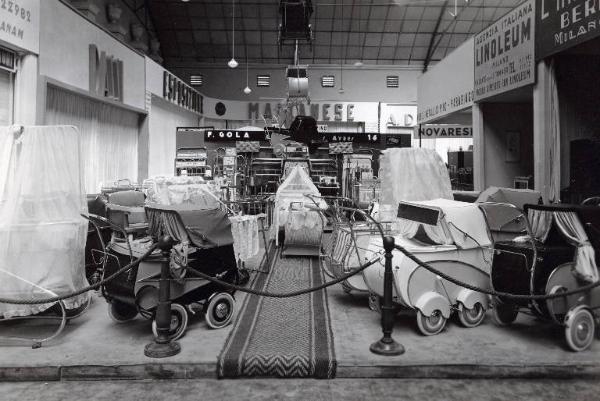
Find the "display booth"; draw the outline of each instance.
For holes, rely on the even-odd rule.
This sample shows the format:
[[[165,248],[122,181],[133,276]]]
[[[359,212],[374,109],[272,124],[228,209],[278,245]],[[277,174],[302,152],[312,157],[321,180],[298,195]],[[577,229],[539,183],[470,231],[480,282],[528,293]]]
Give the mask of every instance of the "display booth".
[[[538,9],[536,17],[536,52],[538,80],[536,91],[536,150],[543,161],[536,170],[536,179],[543,183],[542,189],[546,199],[568,203],[580,203],[586,199],[600,194],[600,183],[598,172],[599,141],[597,104],[600,94],[599,85],[595,76],[600,66],[600,32],[594,28],[600,11],[584,1],[574,1],[557,8],[542,4]]]

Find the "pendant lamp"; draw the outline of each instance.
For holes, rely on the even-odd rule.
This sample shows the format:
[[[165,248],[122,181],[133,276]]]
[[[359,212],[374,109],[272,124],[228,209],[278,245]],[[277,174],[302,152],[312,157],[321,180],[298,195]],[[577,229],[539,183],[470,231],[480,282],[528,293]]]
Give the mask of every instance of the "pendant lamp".
[[[247,48],[246,50],[246,86],[243,91],[247,96],[249,94],[253,91],[249,88],[248,79],[248,61]]]
[[[235,54],[235,0],[232,0],[232,57],[230,61],[228,62],[228,66],[231,68],[235,68],[238,66],[238,62],[236,61],[234,56]]]

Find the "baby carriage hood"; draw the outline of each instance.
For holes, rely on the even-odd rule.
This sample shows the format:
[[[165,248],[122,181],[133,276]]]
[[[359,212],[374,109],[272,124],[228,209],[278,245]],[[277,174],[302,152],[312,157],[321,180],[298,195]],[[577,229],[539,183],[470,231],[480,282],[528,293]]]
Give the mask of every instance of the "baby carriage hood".
[[[87,223],[79,214],[87,213],[79,133],[74,126],[23,127],[0,127],[0,296],[27,300],[71,293],[86,286],[84,252],[86,239]],[[0,304],[0,316],[7,318],[14,316],[25,316],[43,311],[51,305],[18,305]],[[68,309],[80,306],[87,298],[86,294],[63,301]]]

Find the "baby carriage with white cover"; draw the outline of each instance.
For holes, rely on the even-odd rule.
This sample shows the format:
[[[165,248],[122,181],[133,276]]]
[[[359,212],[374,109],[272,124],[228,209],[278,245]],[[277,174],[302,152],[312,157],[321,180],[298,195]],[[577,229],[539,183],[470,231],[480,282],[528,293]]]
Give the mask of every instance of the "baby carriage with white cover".
[[[79,214],[87,211],[83,174],[83,164],[79,132],[73,126],[56,126],[24,127],[15,126],[0,128],[0,296],[7,298],[33,300],[66,295],[86,287],[84,252],[88,224]],[[83,294],[52,304],[15,305],[11,304],[0,304],[0,319],[9,319],[52,315],[56,309],[61,320],[61,326],[51,338],[59,334],[67,320],[82,312],[88,304],[90,294]],[[39,345],[47,339],[33,341],[35,345]]]

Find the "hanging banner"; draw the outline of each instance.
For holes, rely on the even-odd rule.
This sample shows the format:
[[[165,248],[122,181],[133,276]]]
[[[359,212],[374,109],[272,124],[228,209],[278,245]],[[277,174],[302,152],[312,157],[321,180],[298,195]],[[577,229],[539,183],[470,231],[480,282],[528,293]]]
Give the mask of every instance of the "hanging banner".
[[[528,0],[511,11],[476,36],[474,41],[475,61],[474,100],[479,101],[535,82],[535,25],[534,0]]]
[[[427,125],[422,125],[419,127],[415,127],[414,132],[414,139],[451,138],[473,138],[473,133],[472,126],[460,125],[437,125],[429,124]]]
[[[596,0],[538,0],[538,6],[536,10],[536,22],[537,26],[536,43],[536,58],[541,59],[594,38],[600,36],[600,2]]]

